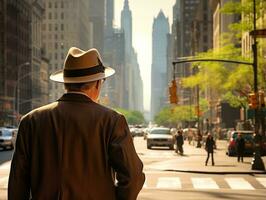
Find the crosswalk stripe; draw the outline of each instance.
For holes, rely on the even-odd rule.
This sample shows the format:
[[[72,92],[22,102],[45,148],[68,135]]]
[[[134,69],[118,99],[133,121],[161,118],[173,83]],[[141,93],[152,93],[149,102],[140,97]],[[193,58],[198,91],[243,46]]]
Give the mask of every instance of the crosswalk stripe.
[[[191,178],[193,186],[196,189],[219,189],[219,187],[216,183],[212,178]]]
[[[243,178],[225,178],[226,181],[231,188],[231,189],[242,190],[254,190],[254,187],[248,182]]]
[[[158,179],[157,186],[155,187],[160,188],[178,189],[181,189],[181,182],[179,177],[161,177]]]
[[[256,178],[259,183],[260,181],[260,185],[261,183],[266,189],[266,178]]]

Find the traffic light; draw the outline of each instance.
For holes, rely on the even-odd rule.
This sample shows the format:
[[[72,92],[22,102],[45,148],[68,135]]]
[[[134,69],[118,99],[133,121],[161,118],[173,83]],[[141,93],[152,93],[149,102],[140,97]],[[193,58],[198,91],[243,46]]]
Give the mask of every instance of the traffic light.
[[[248,96],[248,100],[250,110],[251,109],[257,109],[258,107],[258,101],[256,93],[250,93]]]
[[[175,79],[174,81],[173,79],[169,88],[169,93],[170,103],[173,104],[177,104],[178,99],[177,98],[177,92],[176,94],[177,87]]]
[[[260,107],[265,107],[265,102],[264,95],[264,91],[259,91],[259,99]]]

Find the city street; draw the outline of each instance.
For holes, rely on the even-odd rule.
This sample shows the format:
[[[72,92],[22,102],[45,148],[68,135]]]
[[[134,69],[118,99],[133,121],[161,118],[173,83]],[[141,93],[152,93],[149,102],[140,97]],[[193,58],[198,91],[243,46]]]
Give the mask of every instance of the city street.
[[[146,150],[146,141],[141,137],[136,137],[134,140],[135,145],[140,157],[143,161],[145,166],[146,180],[144,187],[139,196],[138,200],[147,200],[156,199],[161,200],[165,199],[169,200],[176,199],[246,199],[265,199],[266,183],[266,176],[263,172],[251,170],[251,164],[252,157],[245,157],[244,163],[237,163],[236,158],[234,157],[228,157],[225,153],[226,141],[217,141],[217,149],[215,152],[215,166],[205,165],[206,151],[202,148],[196,148],[192,145],[188,145],[185,141],[184,150],[185,156],[178,155],[170,150],[162,148],[155,148],[151,150]],[[263,156],[264,164],[266,160]]]
[[[266,177],[265,172],[251,170],[251,163],[252,157],[245,157],[244,163],[238,163],[235,157],[229,157],[225,155],[226,141],[217,141],[217,149],[215,152],[215,166],[204,166],[206,154],[204,148],[197,148],[193,145],[188,145],[185,141],[184,150],[184,156],[177,155],[174,151],[163,148],[154,148],[150,150],[146,150],[146,141],[141,137],[135,137],[134,141],[137,152],[144,163],[144,167],[146,176],[146,182],[137,200],[150,200],[195,199],[265,199],[266,185]],[[6,193],[10,161],[13,151],[0,151],[0,200],[6,199]],[[263,156],[264,164],[266,160]]]

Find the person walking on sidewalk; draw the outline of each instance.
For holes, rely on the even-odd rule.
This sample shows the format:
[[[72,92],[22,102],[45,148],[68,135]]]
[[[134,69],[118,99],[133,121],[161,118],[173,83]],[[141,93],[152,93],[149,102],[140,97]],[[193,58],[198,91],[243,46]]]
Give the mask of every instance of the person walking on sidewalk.
[[[241,159],[241,162],[243,162],[243,158],[245,149],[245,141],[241,134],[242,133],[238,133],[238,135],[236,141],[237,158],[237,159],[239,163]]]
[[[16,146],[12,160],[8,186],[8,200],[26,199],[77,200],[101,200],[105,199],[112,200],[136,200],[145,180],[145,176],[143,172],[143,165],[136,152],[125,117],[121,114],[98,103],[99,96],[104,80],[116,72],[111,68],[103,65],[99,52],[95,49],[84,51],[75,47],[70,48],[64,63],[64,69],[56,72],[50,76],[51,80],[63,83],[67,92],[57,101],[32,111],[24,116],[20,123],[16,142]]]
[[[206,140],[205,149],[207,152],[207,158],[205,164],[207,166],[210,155],[211,155],[212,163],[213,166],[214,164],[214,158],[213,154],[214,152],[215,142],[211,134],[209,132]]]
[[[176,137],[176,153],[178,153],[179,151],[180,155],[183,155],[183,147],[184,141],[182,133],[181,129],[180,131],[179,129]]]

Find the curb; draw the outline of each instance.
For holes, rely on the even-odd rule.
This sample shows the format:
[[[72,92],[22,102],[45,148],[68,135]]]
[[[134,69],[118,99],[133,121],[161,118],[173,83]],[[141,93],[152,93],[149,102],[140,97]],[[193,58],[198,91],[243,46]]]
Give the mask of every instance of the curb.
[[[175,172],[190,173],[207,174],[224,174],[222,175],[231,174],[247,174],[251,175],[262,174],[266,174],[266,171],[253,171],[255,172],[251,171],[252,172],[244,171],[238,171],[240,172],[234,171],[217,171],[219,172],[211,171],[204,171],[188,170],[180,170],[176,169],[178,170],[170,169],[166,169],[164,170],[158,170],[161,171]]]

